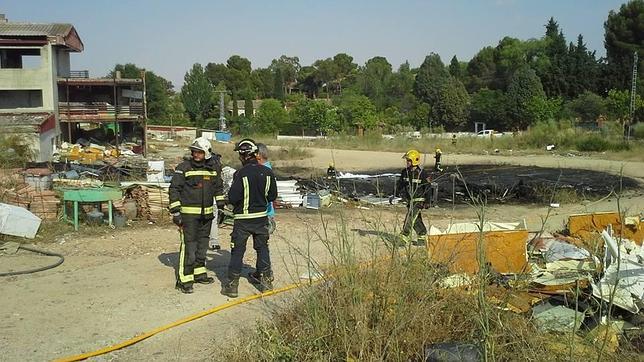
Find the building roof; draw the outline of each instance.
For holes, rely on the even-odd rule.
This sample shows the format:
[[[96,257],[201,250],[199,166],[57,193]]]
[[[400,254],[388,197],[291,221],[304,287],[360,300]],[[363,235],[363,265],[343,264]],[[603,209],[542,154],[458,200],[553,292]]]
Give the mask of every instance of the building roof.
[[[40,126],[51,117],[52,113],[0,113],[0,126]]]
[[[68,47],[76,51],[82,51],[84,46],[73,25],[65,23],[33,23],[11,22],[0,22],[0,39],[30,38],[46,38],[51,43],[55,45],[59,45]]]
[[[73,28],[72,24],[58,23],[45,24],[43,23],[27,23],[8,22],[4,23],[0,23],[0,36],[66,36]]]

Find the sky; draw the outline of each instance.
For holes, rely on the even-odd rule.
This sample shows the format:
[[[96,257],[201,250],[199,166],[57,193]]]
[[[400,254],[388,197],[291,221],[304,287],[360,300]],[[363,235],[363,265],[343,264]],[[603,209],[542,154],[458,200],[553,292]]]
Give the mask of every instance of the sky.
[[[455,54],[460,61],[467,61],[484,46],[495,46],[504,35],[524,39],[543,37],[548,18],[554,17],[569,42],[576,41],[577,34],[582,34],[589,48],[601,56],[605,54],[603,43],[603,24],[610,10],[617,10],[625,0],[430,0],[423,1],[405,0],[325,0],[244,0],[139,0],[135,1],[113,0],[2,0],[0,10],[11,21],[49,23],[54,22],[73,23],[85,46],[84,52],[72,55],[72,70],[89,70],[91,76],[105,76],[116,63],[134,63],[170,80],[178,90],[183,83],[184,73],[195,63],[224,63],[231,55],[238,54],[251,60],[253,68],[268,66],[273,59],[281,55],[298,56],[303,65],[344,52],[354,57],[354,63],[363,64],[371,57],[384,55],[395,68],[406,60],[414,67],[419,66],[428,53],[438,53],[446,64]]]

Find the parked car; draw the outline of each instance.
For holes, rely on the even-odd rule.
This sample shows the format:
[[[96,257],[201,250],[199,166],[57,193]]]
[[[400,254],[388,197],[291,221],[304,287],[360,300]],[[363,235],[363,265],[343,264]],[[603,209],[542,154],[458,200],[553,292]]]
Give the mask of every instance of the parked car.
[[[485,130],[481,131],[480,131],[476,134],[478,138],[479,137],[491,137],[502,136],[503,134],[502,132],[498,132],[494,130],[490,129]]]

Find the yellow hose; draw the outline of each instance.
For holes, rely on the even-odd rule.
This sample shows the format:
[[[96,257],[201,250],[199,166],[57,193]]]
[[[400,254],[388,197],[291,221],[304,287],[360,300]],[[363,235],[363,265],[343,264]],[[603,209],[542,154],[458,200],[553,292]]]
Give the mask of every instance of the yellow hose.
[[[131,338],[120,343],[90,352],[54,360],[53,362],[68,362],[79,361],[105,354],[130,346],[148,338],[172,328],[229,308],[241,304],[265,297],[271,296],[304,286],[315,284],[323,279],[315,279],[307,282],[299,283],[293,283],[286,286],[259,294],[255,294],[245,297],[236,300],[192,315],[152,330],[138,336]],[[357,267],[362,268],[373,264],[376,262],[387,260],[391,256],[386,256],[379,259],[359,263]]]
[[[282,293],[306,285],[310,285],[311,281],[304,283],[294,283],[281,288],[276,289],[259,294],[255,294],[232,301],[227,303],[189,316],[166,325],[162,326],[140,335],[124,341],[120,343],[90,352],[55,360],[54,362],[65,362],[78,361],[112,352],[132,345],[171,328],[181,325],[228,308],[254,300]]]

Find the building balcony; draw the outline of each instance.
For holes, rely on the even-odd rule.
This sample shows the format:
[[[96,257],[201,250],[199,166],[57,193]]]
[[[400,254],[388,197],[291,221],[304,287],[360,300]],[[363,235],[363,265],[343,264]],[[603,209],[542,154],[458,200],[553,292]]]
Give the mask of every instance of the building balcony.
[[[143,104],[132,102],[128,105],[123,105],[115,106],[106,102],[59,102],[59,118],[61,122],[79,122],[98,123],[114,121],[138,121],[144,119],[144,111]]]

